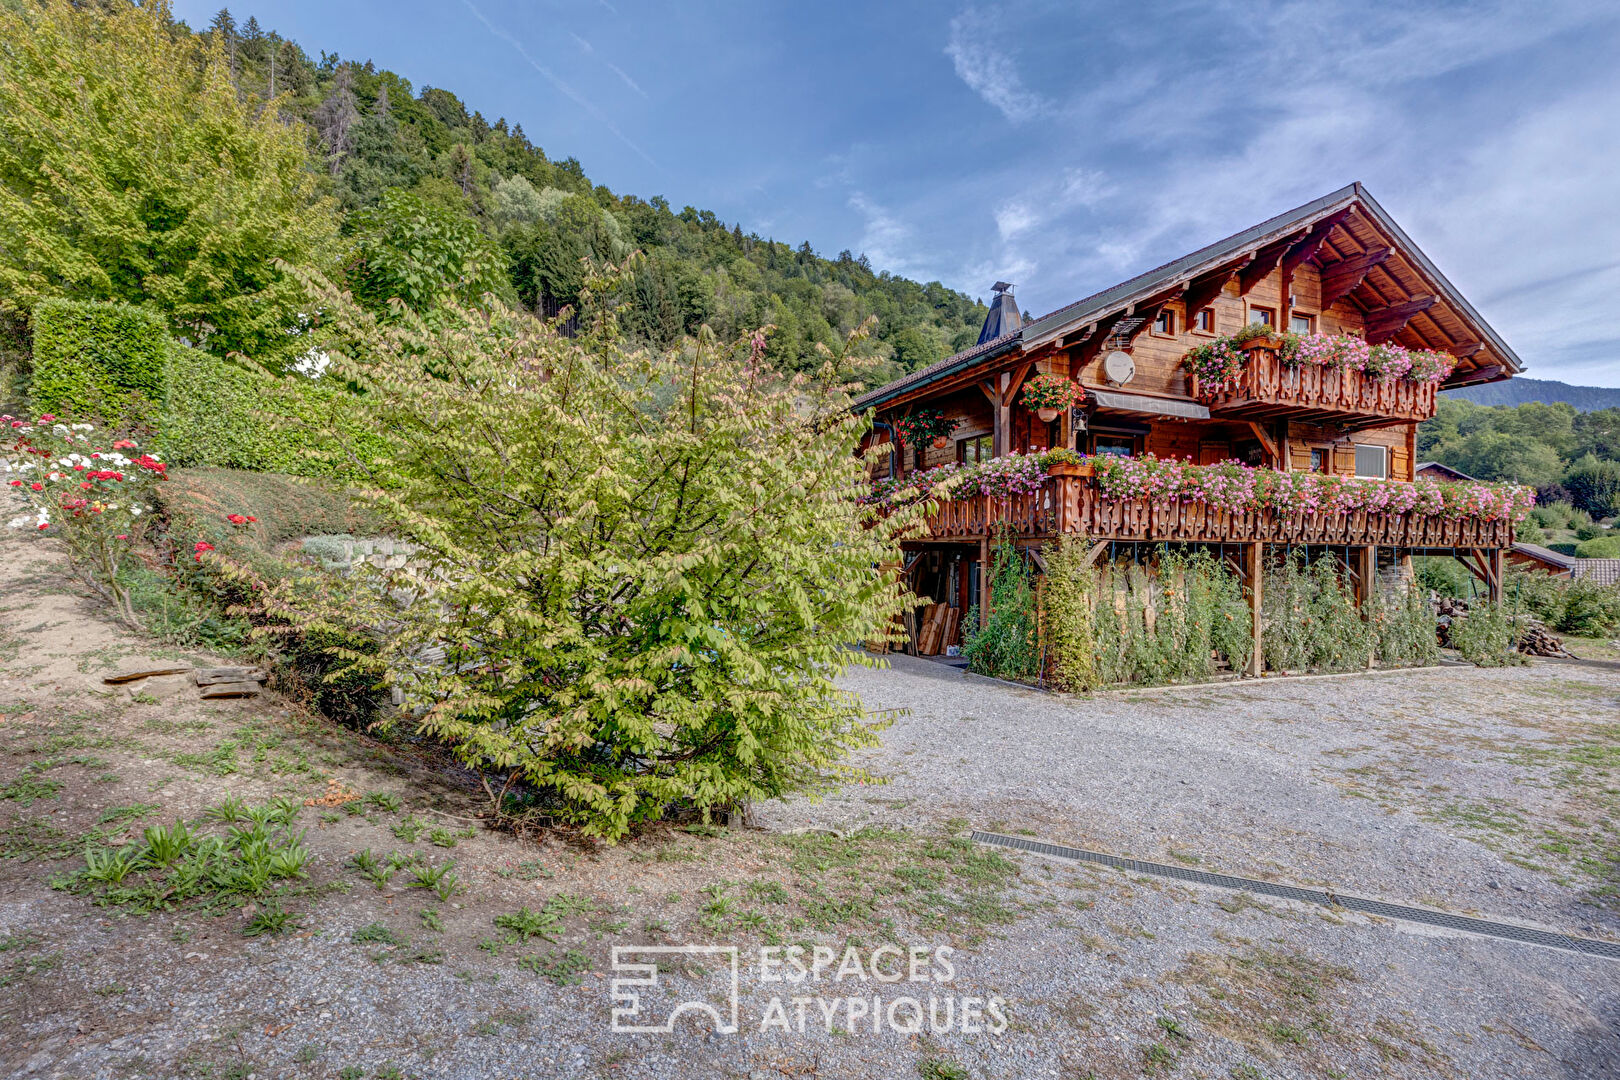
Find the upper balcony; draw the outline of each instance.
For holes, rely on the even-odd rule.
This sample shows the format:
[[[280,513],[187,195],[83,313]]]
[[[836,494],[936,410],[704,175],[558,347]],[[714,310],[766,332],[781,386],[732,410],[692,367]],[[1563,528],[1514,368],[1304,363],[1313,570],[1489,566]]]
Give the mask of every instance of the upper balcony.
[[[1197,374],[1190,379],[1193,395],[1208,406],[1212,415],[1245,420],[1290,419],[1308,423],[1333,424],[1348,429],[1364,428],[1394,421],[1422,422],[1433,417],[1437,406],[1437,382],[1399,378],[1382,378],[1350,367],[1284,363],[1276,339],[1261,339],[1243,344],[1248,360],[1234,382],[1215,390],[1201,385]]]

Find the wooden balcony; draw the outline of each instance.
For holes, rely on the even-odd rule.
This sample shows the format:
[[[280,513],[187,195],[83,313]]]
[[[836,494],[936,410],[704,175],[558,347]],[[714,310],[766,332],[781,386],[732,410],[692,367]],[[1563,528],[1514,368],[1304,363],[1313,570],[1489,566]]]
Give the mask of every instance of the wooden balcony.
[[[1385,546],[1411,548],[1506,548],[1513,544],[1511,521],[1456,520],[1416,513],[1384,514],[1357,512],[1346,514],[1281,513],[1274,511],[1229,512],[1198,502],[1151,502],[1147,500],[1108,500],[1101,497],[1092,478],[1083,476],[1050,476],[1036,492],[1003,498],[977,495],[944,503],[928,521],[928,540],[975,540],[996,535],[1005,524],[1019,539],[1040,540],[1068,532],[1100,540],[1220,543],[1275,543]]]
[[[1209,407],[1211,414],[1243,420],[1291,419],[1309,423],[1336,424],[1350,429],[1374,426],[1392,421],[1424,421],[1436,414],[1437,384],[1403,379],[1379,379],[1351,369],[1338,369],[1309,364],[1290,366],[1282,363],[1277,349],[1261,344],[1249,345],[1249,361],[1236,387],[1211,394],[1201,394],[1195,377],[1191,380],[1193,395]]]

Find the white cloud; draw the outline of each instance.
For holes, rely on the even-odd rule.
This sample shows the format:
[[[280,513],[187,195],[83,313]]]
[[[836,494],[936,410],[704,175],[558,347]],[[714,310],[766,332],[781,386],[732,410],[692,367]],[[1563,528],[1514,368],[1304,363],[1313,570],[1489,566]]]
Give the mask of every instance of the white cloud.
[[[956,74],[988,103],[1002,112],[1008,119],[1018,123],[1033,119],[1047,109],[1048,105],[1040,96],[1026,89],[1013,61],[991,42],[1006,31],[1002,21],[969,9],[951,20],[949,40],[944,53],[953,61]]]

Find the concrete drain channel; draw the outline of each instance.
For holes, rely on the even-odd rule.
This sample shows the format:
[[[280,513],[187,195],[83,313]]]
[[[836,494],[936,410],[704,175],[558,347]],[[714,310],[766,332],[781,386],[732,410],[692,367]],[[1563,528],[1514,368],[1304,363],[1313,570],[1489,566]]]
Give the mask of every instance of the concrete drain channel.
[[[976,842],[1060,859],[1106,866],[1129,872],[1155,876],[1187,883],[1320,905],[1461,932],[1620,961],[1620,943],[1583,937],[1342,894],[1326,890],[1305,888],[1129,858],[1025,838],[975,830],[971,838]]]

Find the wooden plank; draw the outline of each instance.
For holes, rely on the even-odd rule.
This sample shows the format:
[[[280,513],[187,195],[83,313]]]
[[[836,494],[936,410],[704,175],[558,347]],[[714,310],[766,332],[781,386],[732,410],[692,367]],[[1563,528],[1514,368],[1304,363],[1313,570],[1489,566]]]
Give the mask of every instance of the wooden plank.
[[[1264,669],[1262,612],[1263,600],[1263,573],[1262,544],[1254,543],[1247,545],[1244,555],[1245,571],[1249,586],[1249,602],[1251,617],[1252,647],[1253,652],[1249,664],[1248,675],[1260,676]]]
[[[215,683],[203,688],[200,696],[207,700],[255,697],[260,694],[261,688],[257,682],[249,681]]]
[[[158,667],[130,669],[104,678],[102,683],[110,685],[118,685],[152,677],[189,673],[193,669],[189,666],[166,666]]]
[[[1277,443],[1261,424],[1255,421],[1249,421],[1248,425],[1251,430],[1266,452],[1270,463],[1277,463],[1281,456]]]
[[[234,666],[206,669],[197,669],[195,677],[198,686],[206,686],[219,683],[250,681],[265,682],[268,677],[267,673],[251,667]]]

